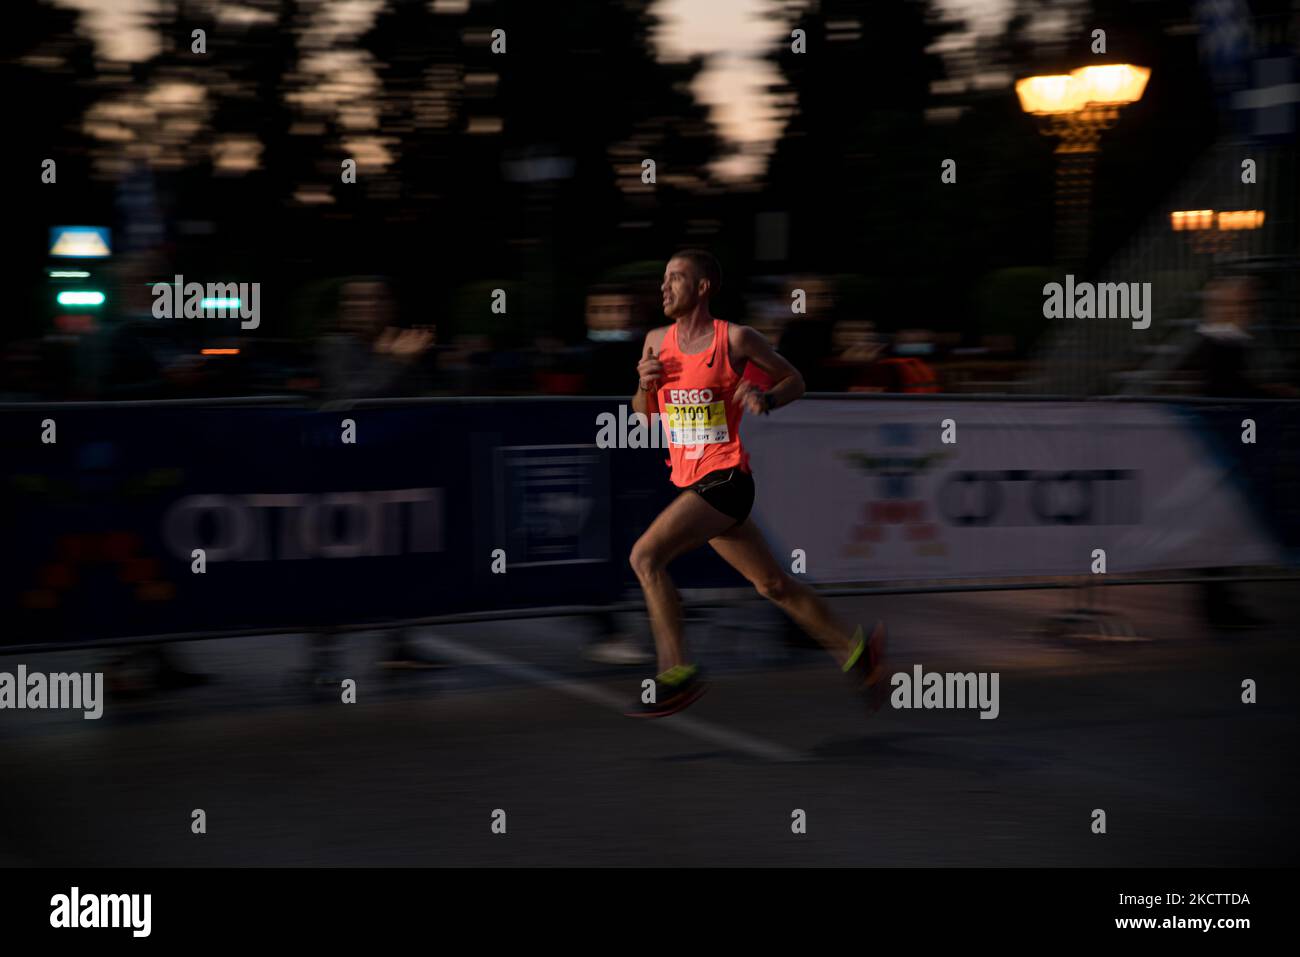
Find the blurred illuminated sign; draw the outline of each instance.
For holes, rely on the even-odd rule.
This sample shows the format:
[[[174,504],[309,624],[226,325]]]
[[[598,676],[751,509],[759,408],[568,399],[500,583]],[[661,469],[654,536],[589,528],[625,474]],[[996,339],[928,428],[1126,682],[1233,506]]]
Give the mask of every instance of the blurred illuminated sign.
[[[81,258],[106,258],[111,255],[110,230],[106,227],[78,226],[58,226],[50,228],[50,241],[49,256],[54,257]]]
[[[65,291],[58,293],[56,298],[59,305],[67,306],[71,305],[94,306],[102,305],[105,300],[104,294],[98,291],[89,290],[85,291]]]
[[[1217,226],[1220,231],[1248,230],[1261,228],[1265,220],[1265,212],[1261,210],[1227,210],[1223,211],[1205,210],[1181,210],[1170,213],[1171,224],[1174,231],[1192,231],[1213,229]]]

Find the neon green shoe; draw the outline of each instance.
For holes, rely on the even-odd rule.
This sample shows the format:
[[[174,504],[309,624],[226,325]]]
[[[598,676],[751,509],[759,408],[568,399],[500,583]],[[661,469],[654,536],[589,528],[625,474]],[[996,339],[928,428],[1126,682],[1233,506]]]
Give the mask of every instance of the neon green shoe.
[[[645,689],[625,713],[629,717],[664,717],[684,709],[704,694],[708,687],[697,665],[680,665],[669,669],[657,676],[654,681],[653,700],[648,703],[645,699],[650,689]]]
[[[879,711],[888,695],[889,687],[886,672],[885,657],[887,642],[887,632],[883,621],[878,620],[873,627],[870,636],[864,640],[861,625],[855,632],[856,647],[844,665],[843,670],[853,683],[855,690],[864,694],[871,711]]]

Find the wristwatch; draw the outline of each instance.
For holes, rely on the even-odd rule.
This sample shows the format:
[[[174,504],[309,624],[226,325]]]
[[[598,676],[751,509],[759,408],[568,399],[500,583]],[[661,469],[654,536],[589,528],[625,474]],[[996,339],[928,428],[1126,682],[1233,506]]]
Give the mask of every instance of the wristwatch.
[[[775,406],[775,400],[774,395],[770,392],[766,392],[764,395],[764,401],[765,407],[764,414],[769,413]]]

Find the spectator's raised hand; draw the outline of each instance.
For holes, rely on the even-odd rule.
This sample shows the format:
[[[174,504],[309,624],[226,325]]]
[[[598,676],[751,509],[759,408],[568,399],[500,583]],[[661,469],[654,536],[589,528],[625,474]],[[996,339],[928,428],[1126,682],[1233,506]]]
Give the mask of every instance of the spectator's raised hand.
[[[428,350],[434,340],[432,330],[408,329],[399,329],[392,327],[387,327],[376,340],[375,347],[376,352],[403,359],[415,357]]]

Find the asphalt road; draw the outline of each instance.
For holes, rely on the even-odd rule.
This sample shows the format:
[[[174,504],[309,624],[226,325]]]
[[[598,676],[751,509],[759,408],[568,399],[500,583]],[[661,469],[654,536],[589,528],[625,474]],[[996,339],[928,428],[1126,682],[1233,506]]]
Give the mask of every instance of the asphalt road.
[[[383,639],[370,633],[345,636],[338,669],[357,682],[357,703],[344,704],[335,685],[313,691],[299,679],[307,641],[299,635],[195,642],[177,648],[186,663],[215,677],[207,687],[109,703],[99,722],[68,712],[0,711],[0,864],[12,866],[493,865],[1294,866],[1300,842],[1296,780],[1300,600],[1285,583],[1249,586],[1251,606],[1272,624],[1231,638],[1211,636],[1195,617],[1196,592],[1184,587],[1110,589],[1105,600],[1146,641],[1106,642],[1042,636],[1043,619],[1069,604],[1062,592],[839,599],[835,607],[850,621],[886,616],[892,626],[892,670],[998,672],[1000,716],[982,721],[975,710],[885,710],[871,717],[846,691],[833,665],[816,652],[786,649],[764,608],[750,603],[690,623],[688,636],[715,678],[711,692],[680,717],[632,722],[617,712],[652,669],[598,667],[580,657],[589,625],[573,618],[427,629],[418,639],[452,665],[435,672],[388,674],[376,667]],[[0,670],[82,671],[103,665],[102,652],[0,657]],[[207,834],[191,834],[191,811],[206,812]],[[1240,700],[1246,677],[1258,682],[1258,703]],[[791,833],[794,810],[806,812],[806,834]],[[1106,834],[1092,833],[1094,808],[1106,813]],[[505,811],[505,834],[491,830],[495,810]]]

